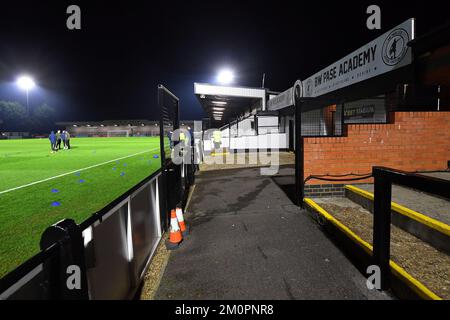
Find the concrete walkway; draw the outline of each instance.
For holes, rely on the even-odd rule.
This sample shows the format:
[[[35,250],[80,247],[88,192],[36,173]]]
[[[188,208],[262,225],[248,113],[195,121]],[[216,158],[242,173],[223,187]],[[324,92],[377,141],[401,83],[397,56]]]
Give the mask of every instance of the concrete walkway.
[[[270,177],[259,176],[259,168],[248,169],[226,170],[203,172],[197,177],[195,190],[189,205],[187,217],[192,228],[190,234],[179,249],[172,252],[155,299],[389,299],[387,295],[366,289],[365,279],[351,263],[310,218],[306,212],[297,208]],[[280,175],[287,174],[281,169]]]

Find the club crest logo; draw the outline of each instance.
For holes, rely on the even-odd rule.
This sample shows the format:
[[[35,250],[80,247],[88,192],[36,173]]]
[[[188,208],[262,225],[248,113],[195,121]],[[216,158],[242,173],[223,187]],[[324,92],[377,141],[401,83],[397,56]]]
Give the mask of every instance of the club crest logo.
[[[312,97],[313,91],[313,81],[312,79],[308,79],[306,83],[305,94],[306,97]]]
[[[384,42],[382,52],[382,58],[385,64],[391,66],[397,65],[403,59],[406,54],[408,49],[408,45],[409,37],[407,32],[403,29],[394,29],[388,36]]]

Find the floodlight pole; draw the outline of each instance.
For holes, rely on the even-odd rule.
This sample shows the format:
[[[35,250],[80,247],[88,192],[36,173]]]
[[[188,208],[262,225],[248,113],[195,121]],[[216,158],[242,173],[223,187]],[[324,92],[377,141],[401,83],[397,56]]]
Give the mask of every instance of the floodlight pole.
[[[17,83],[17,85],[21,88],[19,89],[25,90],[26,96],[26,110],[28,116],[30,112],[29,103],[29,92],[35,85],[33,79],[28,76],[22,76],[18,78]]]

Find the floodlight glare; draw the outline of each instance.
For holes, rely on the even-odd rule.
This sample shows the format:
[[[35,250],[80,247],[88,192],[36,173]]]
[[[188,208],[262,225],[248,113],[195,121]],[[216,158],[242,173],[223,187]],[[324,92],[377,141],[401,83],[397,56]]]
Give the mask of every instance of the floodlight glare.
[[[33,79],[31,77],[27,76],[20,76],[17,80],[17,85],[22,89],[28,91],[35,87],[35,83]]]
[[[217,77],[218,82],[222,84],[229,84],[233,82],[234,76],[232,71],[227,69],[225,69],[220,71]]]

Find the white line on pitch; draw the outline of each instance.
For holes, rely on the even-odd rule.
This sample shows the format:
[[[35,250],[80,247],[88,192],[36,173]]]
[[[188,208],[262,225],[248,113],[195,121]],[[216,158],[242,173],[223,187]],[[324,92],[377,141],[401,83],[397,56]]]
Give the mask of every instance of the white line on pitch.
[[[66,173],[62,174],[52,177],[37,181],[17,187],[2,191],[0,191],[0,194],[3,194],[30,186],[34,185],[61,177],[90,169],[107,164],[113,162],[131,157],[141,154],[154,151],[159,149],[160,148],[155,148],[150,150],[144,151],[130,155],[111,160],[101,163],[84,168],[76,170]]]

